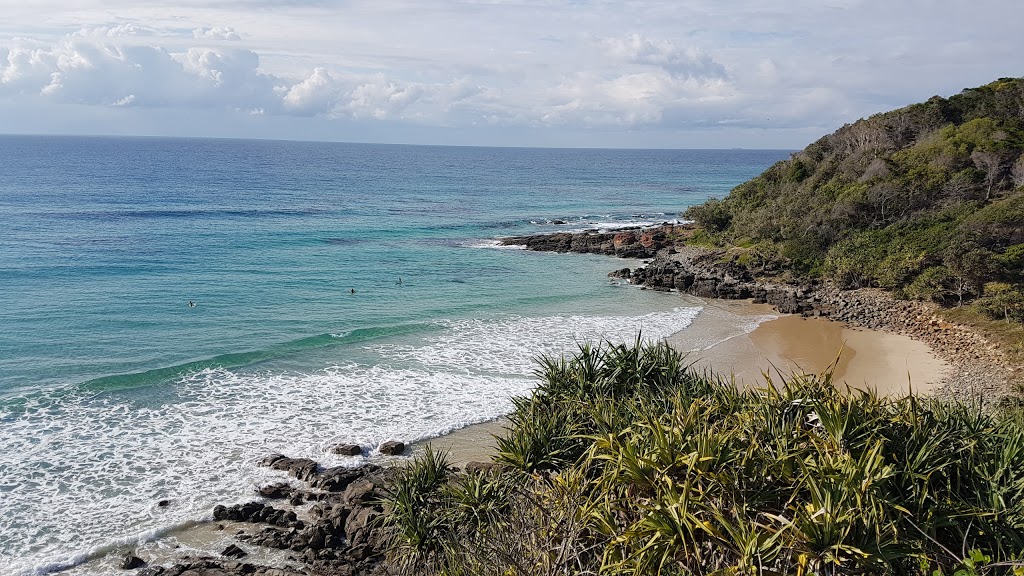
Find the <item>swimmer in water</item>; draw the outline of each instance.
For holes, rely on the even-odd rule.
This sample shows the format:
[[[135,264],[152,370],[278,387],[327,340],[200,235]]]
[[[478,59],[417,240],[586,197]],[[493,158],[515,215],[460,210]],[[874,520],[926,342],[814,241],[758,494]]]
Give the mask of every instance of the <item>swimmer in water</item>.
[[[351,294],[355,294],[356,292],[354,288],[351,288],[350,291]]]
[[[193,301],[189,301],[188,303],[188,307],[193,308],[196,306],[194,302]]]

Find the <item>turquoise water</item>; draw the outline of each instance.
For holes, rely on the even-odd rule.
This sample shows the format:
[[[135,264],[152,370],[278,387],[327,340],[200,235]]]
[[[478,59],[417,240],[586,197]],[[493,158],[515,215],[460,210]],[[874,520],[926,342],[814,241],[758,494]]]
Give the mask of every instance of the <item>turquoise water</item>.
[[[116,544],[144,539],[207,514],[215,502],[244,500],[266,476],[252,461],[273,450],[341,463],[323,450],[341,439],[373,446],[385,439],[420,440],[504,413],[510,396],[530,390],[533,357],[540,352],[558,353],[587,338],[632,339],[637,330],[656,338],[684,329],[700,311],[675,297],[609,282],[605,274],[623,263],[599,256],[541,254],[493,246],[498,236],[566,229],[605,228],[675,220],[682,209],[728,190],[789,154],[779,151],[562,150],[399,146],[221,140],[23,137],[0,137],[0,295],[0,548],[0,573],[41,573],[69,565]],[[165,497],[173,503],[164,509],[154,504]]]

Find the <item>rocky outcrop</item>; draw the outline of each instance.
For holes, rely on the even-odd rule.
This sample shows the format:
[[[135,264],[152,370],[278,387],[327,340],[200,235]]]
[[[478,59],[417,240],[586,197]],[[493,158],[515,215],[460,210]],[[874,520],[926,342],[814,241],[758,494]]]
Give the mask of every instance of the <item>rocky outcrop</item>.
[[[319,465],[316,461],[306,458],[293,459],[280,454],[273,454],[264,458],[259,465],[286,472],[300,481],[304,481],[308,480],[317,475],[319,469]]]
[[[210,558],[196,558],[168,567],[150,567],[137,573],[141,576],[232,576],[236,575],[257,576],[307,576],[306,572],[283,568],[273,568],[235,561],[222,561]]]
[[[264,466],[284,472],[305,482],[304,488],[278,482],[258,489],[260,495],[278,500],[288,499],[287,505],[309,507],[288,509],[257,501],[230,506],[215,506],[213,513],[215,521],[254,525],[254,529],[241,529],[234,539],[250,548],[249,552],[237,544],[230,544],[221,554],[222,558],[192,558],[170,567],[150,567],[139,573],[148,576],[231,576],[241,575],[290,576],[294,574],[383,575],[386,571],[382,563],[386,546],[385,538],[378,521],[384,510],[380,502],[394,472],[376,465],[366,465],[358,468],[336,467],[324,469],[314,460],[289,458],[275,453],[260,461]],[[236,561],[251,554],[251,546],[287,551],[292,568],[271,568]]]
[[[243,522],[268,524],[276,526],[302,528],[303,524],[297,517],[296,512],[278,509],[270,505],[258,502],[252,502],[228,507],[219,505],[214,508],[213,515],[215,520],[225,520]]]
[[[608,255],[625,258],[650,258],[656,255],[659,250],[669,245],[672,239],[682,231],[691,229],[686,225],[665,224],[657,227],[649,228],[624,229],[611,232],[600,232],[558,233],[511,237],[500,239],[502,245],[513,246],[525,246],[527,250],[558,252],[590,253]]]
[[[682,247],[673,254],[662,254],[646,266],[630,270],[626,268],[611,273],[610,276],[626,279],[632,283],[658,290],[676,290],[704,298],[735,299],[752,299],[756,302],[770,304],[783,313],[815,315],[828,315],[828,311],[816,301],[816,286],[812,284],[794,285],[757,281],[746,268],[722,258],[723,252],[699,248]]]

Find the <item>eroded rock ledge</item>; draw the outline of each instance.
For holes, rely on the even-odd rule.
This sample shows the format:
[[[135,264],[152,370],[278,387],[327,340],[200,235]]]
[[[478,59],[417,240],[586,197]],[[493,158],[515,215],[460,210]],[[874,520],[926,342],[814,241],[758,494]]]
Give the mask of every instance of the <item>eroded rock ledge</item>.
[[[667,223],[657,227],[624,229],[608,232],[591,231],[574,233],[566,232],[509,237],[499,240],[503,246],[524,246],[529,250],[540,251],[586,253],[609,255],[624,258],[650,258],[655,256],[659,250],[672,244],[672,239],[693,226],[669,224]]]

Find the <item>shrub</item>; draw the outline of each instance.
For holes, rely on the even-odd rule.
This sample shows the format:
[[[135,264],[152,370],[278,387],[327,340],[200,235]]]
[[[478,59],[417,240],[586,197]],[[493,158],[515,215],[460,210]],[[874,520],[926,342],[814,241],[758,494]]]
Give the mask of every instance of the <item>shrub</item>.
[[[1015,288],[1008,283],[993,282],[985,285],[985,297],[980,299],[976,303],[977,307],[994,319],[1001,319],[1008,323],[1012,321],[1024,323],[1024,292]]]
[[[731,223],[732,217],[726,205],[718,199],[712,198],[703,204],[689,207],[684,213],[684,217],[692,220],[706,230],[712,233],[720,232],[728,228]]]
[[[638,342],[631,346],[585,347],[574,358],[543,362],[539,388],[516,409],[529,411],[533,401],[554,406],[585,405],[585,411],[565,415],[590,432],[576,437],[586,450],[576,461],[564,460],[544,473],[527,474],[514,468],[468,476],[438,488],[434,465],[416,464],[398,484],[423,490],[409,500],[426,503],[425,520],[403,515],[390,524],[396,539],[395,553],[423,554],[416,542],[433,542],[431,562],[408,563],[405,574],[553,575],[558,574],[941,574],[981,572],[1021,559],[1024,550],[1024,419],[1020,412],[985,413],[978,404],[947,403],[915,397],[881,398],[870,392],[836,389],[829,375],[796,375],[761,389],[738,390],[732,383],[690,370],[671,348]],[[519,417],[508,433],[532,434],[536,429]],[[431,532],[425,537],[405,526],[425,522]]]
[[[906,289],[908,295],[914,298],[922,300],[930,300],[942,303],[949,301],[955,294],[953,276],[946,267],[934,266],[923,271]]]

